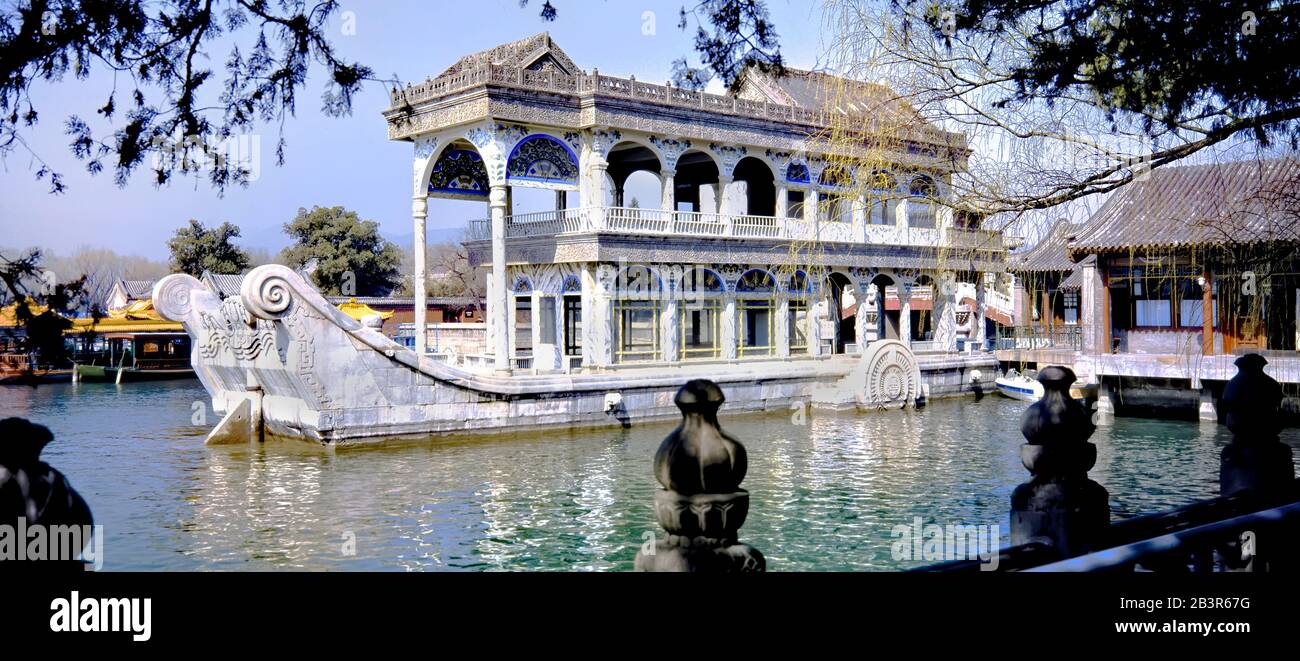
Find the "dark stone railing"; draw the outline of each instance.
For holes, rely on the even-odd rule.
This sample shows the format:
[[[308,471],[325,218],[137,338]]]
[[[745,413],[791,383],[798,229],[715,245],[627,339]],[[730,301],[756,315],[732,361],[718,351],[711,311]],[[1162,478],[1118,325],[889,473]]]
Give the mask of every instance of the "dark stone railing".
[[[1011,546],[981,557],[940,563],[916,569],[923,572],[1030,571],[1274,571],[1296,567],[1300,550],[1300,484],[1295,480],[1292,450],[1279,441],[1282,387],[1262,370],[1267,360],[1252,353],[1237,359],[1238,374],[1226,385],[1222,401],[1233,440],[1221,453],[1220,497],[1196,502],[1176,509],[1111,523],[1107,490],[1087,476],[1096,459],[1096,447],[1088,441],[1096,429],[1089,411],[1068,393],[1077,376],[1065,367],[1047,367],[1039,372],[1045,395],[1026,410],[1020,428],[1026,440],[1019,455],[1032,477],[1012,492],[1010,514]],[[737,541],[737,533],[749,510],[749,494],[739,487],[748,466],[744,446],[721,430],[716,415],[724,399],[721,389],[709,380],[690,381],[677,394],[676,400],[684,421],[667,437],[654,457],[655,476],[664,488],[655,495],[655,512],[668,537],[648,543],[636,557],[635,568],[642,571],[765,571],[767,562],[758,550]]]
[[[1074,375],[1067,369],[1049,366],[1040,373],[1046,396],[1026,411],[1022,429],[1027,441],[1020,455],[1034,477],[1013,492],[1011,514],[1012,546],[999,550],[996,565],[991,558],[951,561],[917,569],[928,572],[973,572],[995,567],[997,571],[1173,571],[1177,572],[1268,571],[1294,567],[1300,554],[1300,489],[1295,478],[1292,450],[1279,440],[1282,387],[1263,371],[1266,359],[1253,353],[1237,359],[1238,374],[1225,387],[1223,405],[1233,440],[1221,453],[1220,496],[1168,511],[1110,523],[1105,489],[1086,477],[1095,459],[1095,448],[1085,440],[1095,430],[1082,405],[1067,396]]]

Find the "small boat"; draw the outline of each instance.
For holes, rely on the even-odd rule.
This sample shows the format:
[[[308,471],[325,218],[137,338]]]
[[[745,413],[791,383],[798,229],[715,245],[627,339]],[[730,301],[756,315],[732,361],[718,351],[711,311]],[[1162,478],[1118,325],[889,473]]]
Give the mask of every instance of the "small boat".
[[[994,380],[997,391],[1005,396],[1022,401],[1033,402],[1042,398],[1044,391],[1042,384],[1034,378],[1012,370]]]
[[[1013,370],[994,380],[996,387],[1001,394],[1014,399],[1031,402],[1037,401],[1043,397],[1044,391],[1042,384],[1032,374],[1020,374]],[[1075,399],[1086,402],[1097,397],[1098,389],[1097,384],[1088,384],[1077,380],[1070,388],[1070,396]]]
[[[74,381],[119,383],[186,378],[193,378],[195,373],[190,362],[190,339],[188,334],[167,332],[117,332],[106,334],[95,341],[103,347],[100,351],[87,351],[80,354],[75,369]]]

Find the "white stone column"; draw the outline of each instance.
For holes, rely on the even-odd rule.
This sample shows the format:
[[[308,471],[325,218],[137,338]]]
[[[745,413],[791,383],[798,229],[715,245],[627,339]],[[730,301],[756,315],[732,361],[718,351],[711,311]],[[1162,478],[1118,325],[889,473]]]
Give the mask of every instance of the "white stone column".
[[[866,344],[881,338],[879,331],[883,320],[883,307],[884,293],[876,284],[868,284],[866,290],[866,297],[864,320],[867,315],[875,313],[876,322],[870,325],[864,321],[863,330],[864,335],[858,339],[864,350]],[[861,305],[859,309],[861,313],[864,309]]]
[[[911,347],[911,337],[910,300],[912,289],[912,285],[899,283],[897,287],[898,296],[900,304],[900,312],[899,329],[900,341]]]
[[[588,192],[589,198],[586,204],[589,207],[602,207],[606,205],[605,199],[606,195],[607,175],[607,164],[604,160],[597,157],[593,157],[589,175],[590,183]]]
[[[724,299],[722,312],[721,327],[722,357],[726,359],[736,359],[738,354],[738,344],[739,334],[736,298],[734,293],[728,293]]]
[[[597,285],[595,273],[595,265],[588,263],[580,266],[581,289],[580,293],[581,299],[582,330],[581,347],[582,367],[594,366],[598,364],[596,356],[596,340],[594,336],[594,324],[597,293]]]
[[[1106,330],[1101,322],[1107,317],[1103,292],[1105,285],[1095,259],[1086,259],[1082,264],[1082,279],[1080,297],[1079,324],[1082,328],[1083,338],[1082,350],[1086,354],[1098,355],[1108,353],[1110,348],[1106,346]],[[1026,319],[1031,313],[1027,309]],[[1209,310],[1204,314],[1213,314]]]
[[[681,359],[680,349],[682,308],[676,296],[666,296],[661,310],[660,325],[660,343],[662,360],[669,362],[675,362]]]
[[[748,184],[745,180],[735,180],[731,177],[724,177],[721,184],[722,192],[721,213],[738,216],[748,214],[748,197],[747,192]]]
[[[661,209],[670,212],[675,211],[676,207],[675,198],[675,170],[664,169],[660,171],[661,185]]]
[[[789,297],[782,295],[777,300],[776,313],[777,317],[774,324],[775,330],[776,356],[783,358],[790,356],[790,312]]]
[[[514,367],[515,348],[519,346],[517,322],[518,316],[518,298],[511,292],[507,291],[507,312],[506,316],[507,320],[507,339],[506,344],[508,348],[509,362],[511,368]],[[507,273],[507,283],[510,280],[509,273]]]
[[[492,299],[488,303],[488,323],[494,328],[493,342],[494,346],[490,347],[494,355],[494,366],[497,371],[508,373],[510,369],[510,336],[508,320],[509,309],[508,294],[506,284],[506,253],[505,248],[507,204],[507,188],[502,185],[491,186],[489,204],[491,214],[492,268],[489,277],[491,284]]]
[[[541,304],[542,295],[535,289],[532,293],[530,302],[531,308],[530,319],[531,341],[531,350],[534,369],[551,369],[555,359],[549,353],[551,345],[543,346],[541,333],[542,327],[542,316],[543,312]]]
[[[775,216],[780,219],[785,219],[788,214],[788,187],[782,183],[776,187],[775,210]]]
[[[857,194],[852,198],[851,205],[852,241],[860,243],[866,243],[866,202],[861,194]]]
[[[729,208],[728,199],[729,189],[733,182],[732,176],[720,175],[717,183],[712,186],[714,193],[716,209],[714,211],[719,214],[729,214],[734,212]]]
[[[805,332],[808,344],[808,352],[810,356],[818,356],[822,354],[822,335],[821,330],[822,322],[829,318],[832,301],[828,293],[819,296],[816,301],[811,304],[807,315]]]
[[[815,187],[810,187],[805,194],[803,213],[804,220],[807,225],[810,236],[816,240],[820,240],[820,206],[819,193]]]
[[[906,230],[910,228],[908,212],[908,205],[909,203],[907,199],[900,199],[896,205],[895,211],[896,225],[902,230]]]
[[[413,230],[413,262],[412,285],[414,300],[415,350],[418,356],[423,356],[427,348],[427,301],[426,280],[427,240],[426,225],[428,201],[426,196],[415,196],[412,202]]]
[[[610,295],[601,281],[596,265],[588,263],[583,270],[583,287],[584,299],[583,322],[583,365],[601,367],[610,365],[613,360],[613,322]]]
[[[869,310],[867,302],[868,297],[866,287],[861,287],[860,283],[856,283],[854,294],[857,300],[857,304],[854,322],[855,330],[855,337],[856,353],[860,355],[865,352],[866,346],[869,342],[867,318]]]
[[[947,352],[952,352],[956,350],[957,334],[955,308],[955,294],[956,286],[954,274],[946,272],[939,274],[933,286],[932,299],[934,322],[935,329],[934,338],[940,350]]]
[[[987,345],[986,326],[987,287],[992,285],[988,282],[989,274],[976,272],[976,295],[975,308],[972,312],[972,321],[974,325],[971,335],[979,351],[983,351]]]

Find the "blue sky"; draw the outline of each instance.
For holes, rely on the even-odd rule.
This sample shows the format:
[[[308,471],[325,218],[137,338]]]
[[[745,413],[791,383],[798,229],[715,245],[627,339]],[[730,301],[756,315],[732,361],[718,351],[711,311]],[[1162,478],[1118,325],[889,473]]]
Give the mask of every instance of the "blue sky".
[[[321,70],[314,70],[306,91],[299,96],[297,115],[285,122],[286,164],[274,165],[276,126],[260,125],[260,176],[245,188],[233,187],[220,198],[204,181],[181,177],[162,189],[154,187],[147,168],[138,172],[124,189],[115,186],[110,172],[91,177],[69,151],[62,121],[72,112],[89,119],[106,98],[113,81],[100,70],[88,81],[72,80],[39,86],[33,95],[43,121],[24,137],[42,159],[65,176],[68,192],[50,196],[47,183],[35,180],[36,163],[21,147],[0,160],[0,247],[43,247],[64,255],[81,246],[95,246],[155,258],[166,258],[165,242],[174,230],[192,217],[210,225],[230,220],[244,229],[242,244],[277,249],[285,242],[279,226],[291,219],[299,207],[343,205],[380,224],[387,237],[410,239],[410,144],[388,141],[381,112],[389,102],[383,85],[371,84],[355,99],[352,117],[328,118],[319,112]],[[672,60],[691,53],[691,37],[676,27],[681,1],[551,0],[561,14],[554,24],[538,19],[538,0],[521,10],[518,0],[435,1],[355,0],[341,3],[355,18],[355,35],[343,35],[342,15],[334,17],[335,43],[343,57],[367,63],[380,76],[416,82],[441,71],[458,57],[546,30],[583,69],[653,81],[667,81]],[[789,64],[802,68],[814,67],[825,47],[820,38],[821,15],[818,3],[769,0],[769,6]],[[435,202],[430,209],[431,240],[463,225],[466,219],[487,215],[482,203]],[[218,72],[229,48],[215,45],[208,54]],[[645,11],[654,13],[655,35],[642,35]]]

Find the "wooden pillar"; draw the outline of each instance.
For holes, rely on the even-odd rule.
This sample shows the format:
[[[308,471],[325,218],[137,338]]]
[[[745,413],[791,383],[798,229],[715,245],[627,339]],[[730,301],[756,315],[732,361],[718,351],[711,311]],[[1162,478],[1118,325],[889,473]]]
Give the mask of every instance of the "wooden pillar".
[[[1113,344],[1111,318],[1112,314],[1107,262],[1099,256],[1098,261],[1102,282],[1101,294],[1102,298],[1101,313],[1099,321],[1101,328],[1100,334],[1103,340],[1102,353],[1111,353]]]
[[[1202,340],[1202,351],[1205,356],[1214,355],[1214,339],[1213,324],[1214,318],[1213,309],[1213,284],[1210,269],[1206,267],[1203,273],[1203,286],[1202,303],[1203,307]]]

